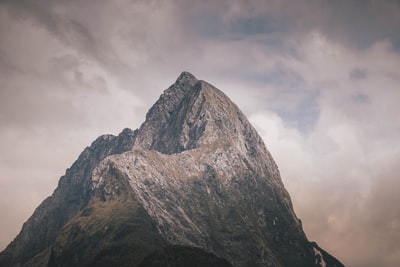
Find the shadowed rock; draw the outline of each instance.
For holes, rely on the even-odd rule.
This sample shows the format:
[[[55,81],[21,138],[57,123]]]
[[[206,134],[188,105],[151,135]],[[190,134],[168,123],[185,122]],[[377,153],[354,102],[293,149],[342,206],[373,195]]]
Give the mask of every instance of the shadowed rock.
[[[86,149],[62,178],[56,191],[34,213],[15,240],[0,255],[0,266],[15,266],[19,264],[33,266],[136,266],[150,266],[176,258],[176,266],[191,261],[191,255],[207,266],[211,266],[205,257],[223,261],[228,266],[272,266],[276,267],[293,266],[344,266],[315,243],[309,242],[293,209],[290,197],[281,180],[278,168],[260,137],[237,106],[222,92],[206,82],[196,79],[191,73],[183,72],[174,84],[169,87],[149,111],[143,124],[137,131],[125,130],[117,137],[103,136]],[[45,222],[51,227],[46,230],[40,229],[40,224]]]

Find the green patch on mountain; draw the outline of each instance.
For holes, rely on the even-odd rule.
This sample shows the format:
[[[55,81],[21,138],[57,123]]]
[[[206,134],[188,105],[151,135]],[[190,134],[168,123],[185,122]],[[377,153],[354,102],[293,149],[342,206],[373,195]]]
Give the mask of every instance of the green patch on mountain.
[[[117,173],[111,172],[113,174],[106,178],[107,182],[95,191],[95,195],[89,203],[86,208],[66,225],[59,234],[52,249],[48,266],[52,267],[71,266],[94,266],[98,267],[107,266],[134,266],[143,260],[146,255],[166,245],[166,241],[159,235],[155,225],[150,217],[144,209],[135,199],[126,180]]]

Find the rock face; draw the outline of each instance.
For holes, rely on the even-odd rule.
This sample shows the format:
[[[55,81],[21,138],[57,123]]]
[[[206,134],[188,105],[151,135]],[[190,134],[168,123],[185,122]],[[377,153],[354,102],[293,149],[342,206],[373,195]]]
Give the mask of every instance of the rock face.
[[[164,266],[167,262],[171,266],[224,266],[292,266],[305,267],[313,266],[330,267],[343,265],[316,244],[307,240],[300,222],[294,213],[290,198],[282,183],[278,169],[260,137],[239,109],[225,94],[206,82],[198,80],[190,73],[184,72],[171,87],[166,90],[148,113],[142,126],[136,132],[126,129],[118,136],[102,136],[80,154],[79,158],[60,180],[59,184],[53,195],[44,201],[24,225],[21,232],[9,246],[0,254],[0,266]]]
[[[62,227],[87,205],[91,197],[91,175],[92,171],[97,164],[106,157],[113,154],[122,152],[131,149],[137,133],[129,129],[125,129],[119,136],[104,135],[96,139],[91,146],[86,148],[72,166],[67,170],[65,175],[60,178],[58,186],[51,196],[42,202],[29,219],[23,226],[21,231],[17,236],[0,255],[0,266],[18,266],[24,263],[28,266],[32,266],[29,261],[40,254],[46,257],[49,255],[50,248]]]

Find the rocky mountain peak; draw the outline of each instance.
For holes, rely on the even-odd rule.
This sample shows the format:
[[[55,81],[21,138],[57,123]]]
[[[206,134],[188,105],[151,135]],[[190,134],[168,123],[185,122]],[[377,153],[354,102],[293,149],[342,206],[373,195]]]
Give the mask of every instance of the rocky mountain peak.
[[[183,71],[178,77],[175,83],[175,85],[180,86],[184,88],[189,88],[193,85],[198,81],[196,77],[193,74],[189,73],[191,72]]]
[[[160,97],[153,107],[149,111],[146,117],[146,120],[141,127],[133,149],[145,149],[156,150],[165,154],[171,154],[193,149],[197,147],[206,145],[211,146],[236,145],[242,151],[246,151],[250,153],[255,153],[257,145],[264,146],[260,138],[245,116],[233,102],[221,91],[205,81],[198,80],[191,74],[187,72],[183,72],[174,84],[169,87]]]
[[[193,75],[188,72],[182,72],[174,84],[164,91],[158,100],[150,109],[146,115],[146,121],[142,125],[139,130],[141,134],[135,144],[133,149],[141,148],[150,149],[157,138],[157,135],[164,131],[168,123],[184,98],[188,95],[195,93],[196,84],[199,82]]]
[[[89,147],[84,150],[79,158],[60,180],[59,185],[51,197],[43,202],[24,226],[21,232],[5,251],[0,254],[0,266],[167,266],[179,266],[167,261],[179,258],[188,266],[233,266],[238,267],[255,266],[342,267],[343,265],[313,242],[309,242],[293,209],[290,197],[281,180],[278,168],[260,137],[239,108],[222,92],[209,83],[196,79],[191,73],[183,72],[178,78],[160,97],[147,114],[145,121],[138,130],[125,129],[119,136],[106,135],[99,138]]]
[[[306,262],[314,262],[314,250],[308,242],[301,225],[294,212],[290,198],[281,180],[278,168],[260,137],[237,106],[221,91],[205,81],[195,79],[191,74],[183,73],[177,81],[166,90],[148,113],[145,121],[140,128],[132,151],[111,157],[101,163],[95,172],[103,174],[112,166],[128,177],[133,191],[151,217],[155,219],[159,232],[173,245],[188,245],[206,249],[238,266],[294,266],[307,266]],[[95,187],[101,187],[101,175],[94,174],[93,179]],[[247,254],[242,251],[256,251],[257,256],[251,253]],[[280,254],[281,247],[285,247],[285,252]]]

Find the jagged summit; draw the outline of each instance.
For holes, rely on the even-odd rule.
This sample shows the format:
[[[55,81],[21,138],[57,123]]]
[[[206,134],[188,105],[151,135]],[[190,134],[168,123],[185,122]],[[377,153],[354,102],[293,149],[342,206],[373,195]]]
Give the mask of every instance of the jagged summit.
[[[300,222],[294,213],[290,197],[281,180],[278,168],[260,137],[237,106],[222,92],[209,83],[196,79],[191,73],[183,72],[178,78],[160,97],[147,114],[145,122],[135,131],[126,128],[118,137],[108,135],[98,138],[78,159],[62,178],[54,194],[43,202],[24,226],[21,232],[0,256],[0,266],[149,266],[185,255],[184,264],[191,267],[203,262],[205,266],[264,266],[283,267],[290,266],[307,267],[312,266],[339,267],[343,265],[314,243],[308,241]],[[205,256],[211,260],[202,262]]]
[[[201,145],[215,145],[215,143],[229,143],[239,147],[243,151],[249,150],[256,152],[255,146],[259,143],[263,146],[262,140],[236,105],[221,91],[205,81],[198,80],[191,74],[187,72],[183,72],[174,84],[169,87],[149,111],[146,117],[146,121],[142,125],[139,130],[139,134],[133,149],[137,149],[141,148],[155,150],[167,154],[171,154],[195,148]]]
[[[190,84],[194,83],[198,81],[196,77],[191,73],[186,71],[183,71],[178,77],[175,83],[175,84],[179,84],[183,86],[183,85]]]
[[[146,115],[146,121],[142,125],[139,130],[142,133],[136,141],[134,146],[134,150],[140,147],[149,149],[152,147],[156,137],[153,130],[157,129],[161,132],[164,131],[160,128],[165,128],[167,123],[170,119],[171,116],[178,108],[184,97],[189,93],[193,95],[195,86],[198,82],[198,81],[193,75],[188,72],[182,72],[174,84],[164,91],[158,100],[150,109]]]

